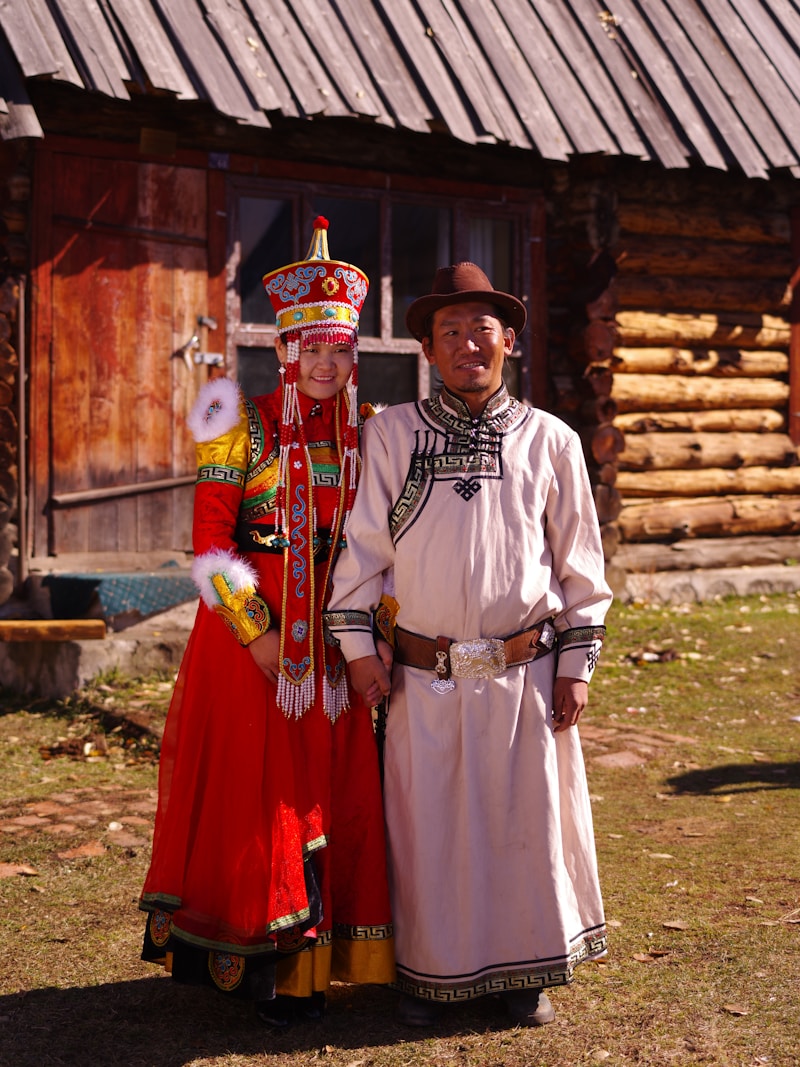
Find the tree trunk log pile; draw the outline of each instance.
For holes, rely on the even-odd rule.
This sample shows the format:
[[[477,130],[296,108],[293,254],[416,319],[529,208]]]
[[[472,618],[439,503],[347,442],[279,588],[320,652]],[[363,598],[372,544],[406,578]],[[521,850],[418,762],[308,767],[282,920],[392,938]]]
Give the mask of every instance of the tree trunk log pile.
[[[668,205],[661,205],[655,215],[629,201],[620,211],[618,292],[622,309],[617,317],[619,343],[609,363],[615,373],[611,394],[618,407],[617,427],[625,434],[625,446],[618,458],[617,486],[624,502],[618,519],[622,542],[629,550],[621,558],[628,569],[684,567],[687,557],[666,547],[684,542],[707,540],[708,550],[694,557],[702,567],[741,565],[754,562],[753,540],[786,537],[784,559],[797,555],[793,535],[800,533],[800,469],[797,452],[787,433],[789,338],[787,285],[791,270],[787,213],[742,213],[730,226],[713,204],[700,204],[690,216],[676,210],[671,225]],[[632,546],[663,545],[659,555],[637,555]],[[668,232],[660,240],[653,228]]]
[[[746,184],[733,212],[730,200],[693,187],[685,176],[661,176],[658,189],[617,190],[616,229],[612,245],[617,274],[584,305],[587,322],[579,343],[573,345],[572,358],[583,361],[582,437],[590,467],[607,562],[626,573],[731,567],[800,560],[800,462],[788,432],[790,359],[789,284],[792,273],[789,212],[778,196],[758,199]]]

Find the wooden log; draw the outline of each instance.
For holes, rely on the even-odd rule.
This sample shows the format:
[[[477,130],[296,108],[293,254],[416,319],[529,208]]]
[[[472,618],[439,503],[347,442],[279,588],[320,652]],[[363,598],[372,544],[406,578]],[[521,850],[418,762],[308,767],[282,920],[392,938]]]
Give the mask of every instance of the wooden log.
[[[644,374],[618,374],[613,377],[611,395],[621,412],[652,410],[699,410],[733,408],[782,408],[789,402],[789,384],[770,378],[739,378],[731,379],[695,378],[676,375]]]
[[[645,472],[620,471],[617,476],[616,487],[625,499],[632,497],[678,496],[695,497],[699,495],[726,494],[771,494],[775,493],[800,494],[800,465],[788,468],[746,467],[736,470],[713,468],[698,470],[652,470]]]
[[[800,537],[789,536],[757,537],[744,536],[727,539],[707,538],[679,541],[669,545],[662,545],[650,543],[624,544],[619,546],[615,555],[615,563],[629,572],[645,572],[668,570],[687,570],[726,567],[754,566],[787,563],[800,560]]]
[[[645,345],[649,346],[672,345],[679,347],[736,347],[772,349],[788,347],[790,336],[789,324],[782,318],[764,315],[730,315],[661,313],[642,311],[620,311],[617,316],[619,343],[624,346]]]
[[[604,560],[608,561],[615,557],[621,542],[621,534],[618,526],[614,523],[605,523],[600,526],[601,545],[603,550]]]
[[[786,417],[773,409],[733,409],[729,410],[662,412],[653,411],[618,414],[613,422],[625,434],[661,431],[728,432],[734,427],[741,432],[777,432],[786,429]]]
[[[741,312],[760,313],[764,308],[776,314],[789,307],[791,296],[785,278],[752,280],[727,279],[654,275],[620,275],[617,284],[620,305],[629,308],[679,310],[701,309],[725,312]]]
[[[612,392],[614,375],[608,366],[600,364],[592,364],[585,371],[582,377],[582,381],[588,385],[595,396],[604,397],[608,397]]]
[[[615,322],[602,319],[595,319],[587,325],[571,350],[571,355],[576,361],[589,363],[602,362],[611,358],[614,348],[618,340],[618,332]]]
[[[620,198],[617,208],[617,222],[622,236],[628,232],[672,237],[679,236],[704,238],[716,241],[787,246],[790,240],[789,219],[785,211],[763,212],[745,212],[730,209],[730,205],[712,203],[670,204],[654,200],[638,201]]]
[[[612,424],[604,424],[593,429],[584,431],[581,435],[585,450],[594,460],[600,466],[610,463],[615,463],[618,456],[625,447],[625,439],[622,433]]]
[[[646,433],[625,437],[625,447],[618,457],[619,470],[635,471],[721,468],[736,469],[742,467],[789,467],[798,463],[798,453],[786,434],[710,433]]]
[[[67,641],[101,639],[106,636],[106,625],[103,619],[80,619],[76,620],[0,620],[0,640],[8,642],[51,641]]]
[[[751,351],[737,348],[719,349],[690,349],[669,347],[616,347],[610,365],[614,373],[665,374],[675,374],[691,376],[706,375],[724,377],[768,378],[787,374],[789,369],[789,355],[780,351]]]
[[[616,257],[620,275],[635,274],[670,275],[689,278],[693,276],[748,279],[759,278],[790,278],[792,271],[791,253],[788,245],[760,244],[727,240],[710,242],[704,239],[663,235],[655,242],[651,236],[629,233],[620,239]]]
[[[587,425],[594,423],[612,423],[618,414],[618,404],[609,396],[594,396],[584,401],[581,405],[580,410],[583,423]]]
[[[599,483],[594,490],[594,498],[598,519],[601,524],[613,522],[620,514],[622,507],[622,497],[615,487]]]
[[[591,473],[596,482],[608,485],[615,485],[618,472],[616,462],[610,462],[593,469]]]
[[[613,320],[619,307],[619,301],[615,283],[613,278],[607,288],[597,297],[585,304],[585,313],[589,321],[602,320]]]
[[[650,500],[623,506],[618,521],[625,542],[676,541],[685,538],[796,534],[800,532],[800,496],[758,497],[745,496],[718,498],[699,497],[689,502],[684,498]]]

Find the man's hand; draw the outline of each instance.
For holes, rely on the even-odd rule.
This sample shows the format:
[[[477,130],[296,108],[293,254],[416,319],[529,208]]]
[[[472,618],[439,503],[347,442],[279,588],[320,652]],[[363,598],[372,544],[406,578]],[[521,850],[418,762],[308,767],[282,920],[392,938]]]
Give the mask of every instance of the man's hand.
[[[554,682],[553,703],[553,711],[554,731],[559,732],[576,725],[588,702],[588,682],[564,677],[557,677]]]
[[[379,703],[381,699],[389,694],[391,687],[390,672],[384,659],[387,650],[391,656],[391,648],[384,642],[378,642],[379,653],[359,658],[349,663],[350,680],[353,687],[359,694],[368,706],[373,707]]]
[[[272,684],[277,685],[279,670],[280,642],[280,630],[271,628],[250,643],[248,648],[257,665]]]

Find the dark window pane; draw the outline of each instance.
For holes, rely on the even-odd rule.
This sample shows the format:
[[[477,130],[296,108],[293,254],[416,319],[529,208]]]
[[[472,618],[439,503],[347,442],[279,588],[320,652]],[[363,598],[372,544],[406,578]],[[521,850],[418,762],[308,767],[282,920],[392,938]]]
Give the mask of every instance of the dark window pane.
[[[239,203],[241,254],[240,281],[241,321],[247,323],[274,323],[275,318],[271,304],[263,289],[262,276],[269,271],[294,261],[292,246],[292,205],[290,201],[251,197],[241,197]]]
[[[510,220],[493,218],[473,218],[469,219],[469,258],[483,269],[491,281],[494,288],[506,292],[513,292],[512,224]]]
[[[392,290],[393,296],[392,335],[396,337],[408,337],[405,319],[407,308],[414,299],[430,292],[433,279],[437,268],[451,263],[451,214],[449,209],[416,204],[399,204],[392,206],[391,244],[392,250]]]
[[[417,355],[404,355],[394,356],[371,354],[367,355],[359,351],[359,402],[392,405],[417,399]]]
[[[331,258],[353,264],[363,271],[369,279],[370,287],[361,315],[359,332],[363,336],[380,337],[380,257],[379,206],[377,200],[319,196],[313,200],[314,216],[321,214],[329,220],[328,245]],[[307,249],[307,244],[302,251],[304,256]]]
[[[237,355],[238,380],[244,394],[248,398],[273,392],[278,387],[280,378],[278,371],[279,364],[274,348],[238,347]]]

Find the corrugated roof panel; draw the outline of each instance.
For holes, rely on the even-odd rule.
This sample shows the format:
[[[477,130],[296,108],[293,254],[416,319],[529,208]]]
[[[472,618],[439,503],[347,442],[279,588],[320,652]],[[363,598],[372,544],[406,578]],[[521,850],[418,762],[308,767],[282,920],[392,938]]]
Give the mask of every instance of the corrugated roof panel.
[[[45,0],[3,0],[0,10],[0,18],[7,38],[24,77],[50,76],[81,87],[84,83],[73,62],[61,30],[52,15]]]
[[[798,163],[797,151],[800,147],[800,102],[776,71],[774,57],[784,40],[776,27],[770,27],[770,19],[763,14],[759,23],[762,35],[761,43],[755,39],[750,29],[747,17],[741,17],[734,7],[741,7],[741,15],[755,17],[755,7],[746,0],[738,0],[735,6],[724,0],[706,0],[706,10],[714,18],[717,32],[724,40],[741,73],[738,79],[739,92],[734,88],[741,100],[752,97],[759,100],[760,110],[781,116],[783,136],[779,135],[776,125],[768,118],[766,122],[757,118],[750,126],[752,134],[759,141],[773,166],[784,166]],[[794,67],[800,66],[800,56],[795,48]]]
[[[565,62],[569,65],[587,97],[591,100],[607,130],[623,154],[644,158],[648,157],[648,150],[631,117],[617,88],[594,49],[579,20],[565,5],[554,3],[537,4],[535,0],[528,0],[529,8],[536,12]],[[495,0],[502,11],[504,0]]]
[[[800,0],[606,0],[608,9],[596,0],[0,0],[0,24],[8,39],[9,63],[24,91],[24,79],[46,77],[125,99],[129,83],[210,103],[219,113],[251,126],[269,126],[268,115],[365,119],[422,133],[434,128],[468,144],[493,141],[536,152],[545,159],[565,160],[576,154],[628,155],[656,161],[668,168],[686,167],[691,159],[723,170],[735,164],[747,175],[768,176],[771,168],[800,168]],[[10,77],[0,68],[0,93],[8,104],[0,122],[3,137],[39,124],[21,116],[29,105],[2,91]]]
[[[72,57],[86,87],[120,99],[129,99],[125,82],[131,80],[129,67],[121,53],[104,14],[95,0],[59,0],[58,13],[72,41]]]
[[[337,7],[341,13],[345,25],[359,53],[397,126],[419,132],[427,132],[433,116],[427,101],[416,85],[415,79],[411,76],[404,58],[398,50],[385,21],[372,3],[365,4],[358,0],[337,0]]]
[[[161,15],[174,41],[179,44],[189,64],[187,72],[198,89],[198,95],[203,96],[221,113],[254,126],[269,126],[267,119],[243,87],[238,75],[231,67],[230,62],[207,23],[195,0],[152,0],[153,5]]]
[[[42,138],[44,134],[28,95],[12,51],[3,34],[0,31],[0,140],[11,140],[23,137]]]
[[[765,157],[774,165],[785,166],[797,162],[797,156],[788,145],[764,104],[747,78],[742,77],[742,71],[737,61],[737,53],[728,48],[716,25],[711,25],[695,0],[667,0],[695,47],[725,95],[725,99],[735,110],[742,124],[748,131],[749,141],[757,143],[760,157]],[[740,154],[734,137],[726,137],[737,159],[744,158]]]
[[[796,98],[800,100],[800,10],[789,0],[759,0],[757,7],[764,7],[764,15],[759,18],[758,23],[761,27],[767,16],[771,15],[774,27],[778,30],[777,34],[769,33],[769,55],[779,75],[790,89]]]
[[[511,101],[534,144],[545,158],[565,161],[575,151],[573,144],[508,28],[491,0],[461,0],[461,6],[468,17],[474,33],[496,73],[497,78]]]
[[[616,87],[649,150],[647,156],[669,168],[686,168],[691,154],[690,148],[659,99],[650,93],[644,80],[639,77],[635,65],[627,53],[625,41],[618,36],[615,17],[611,13],[599,8],[596,0],[564,0],[594,45],[598,58]]]
[[[292,0],[292,10],[295,18],[302,27],[309,47],[315,51],[350,110],[354,114],[375,118],[384,114],[384,108],[370,76],[351,40],[344,24],[328,0]]]
[[[683,72],[676,66],[657,35],[636,9],[632,0],[614,0],[615,35],[623,40],[637,58],[641,76],[645,75],[663,100],[664,108],[675,115],[679,126],[684,135],[694,147],[701,160],[708,166],[725,170],[727,165],[725,156],[716,143],[715,130],[711,127],[684,85]],[[659,0],[647,0],[649,9]]]
[[[154,88],[174,93],[180,99],[197,99],[197,93],[149,0],[105,0],[111,16],[118,24],[135,54],[144,74]]]
[[[438,118],[451,135],[467,143],[476,143],[478,135],[473,122],[462,101],[458,85],[453,83],[451,76],[440,55],[428,35],[428,27],[421,19],[418,13],[409,0],[372,0],[405,52],[407,69],[414,78],[418,87],[429,100],[432,106],[432,124],[436,124]],[[462,78],[466,72],[459,71],[457,77]]]
[[[717,79],[709,68],[692,39],[685,31],[666,3],[661,0],[650,0],[647,10],[647,15],[666,52],[670,55],[675,68],[692,91],[697,103],[705,113],[705,125],[718,144],[723,143],[729,155],[738,159],[745,171],[753,176],[766,176],[767,161],[759,146],[722,90]],[[709,45],[712,35],[707,32],[702,35],[706,52],[713,53]],[[684,0],[680,0],[676,7],[682,10],[692,7]]]
[[[494,5],[514,39],[533,76],[571,142],[575,153],[584,154],[615,152],[619,146],[606,127],[591,95],[587,94],[583,84],[566,61],[553,37],[541,20],[536,4],[529,4],[527,0],[494,0]]]
[[[289,112],[287,108],[282,109],[284,114],[343,116],[350,114],[336,88],[314,52],[309,50],[304,37],[287,7],[281,0],[248,0],[248,8],[262,38],[271,52],[273,60],[297,102]]]
[[[455,4],[446,0],[419,0],[420,6],[432,33],[430,38],[441,53],[452,72],[469,72],[468,76],[453,75],[460,81],[466,96],[485,132],[499,141],[530,149],[533,144],[497,79],[496,75]]]
[[[270,55],[239,0],[202,0],[209,23],[259,108],[265,111],[276,111],[297,112],[292,96],[280,73],[276,68]]]

